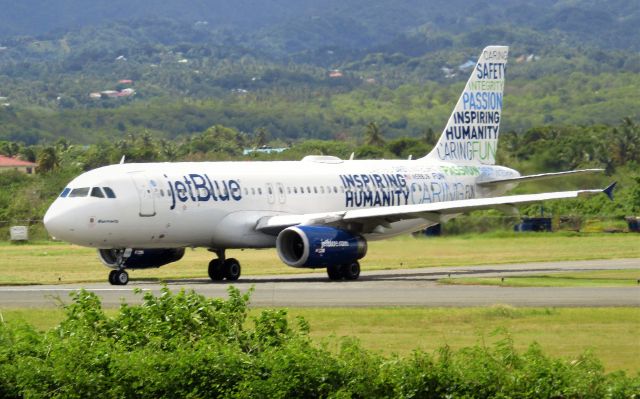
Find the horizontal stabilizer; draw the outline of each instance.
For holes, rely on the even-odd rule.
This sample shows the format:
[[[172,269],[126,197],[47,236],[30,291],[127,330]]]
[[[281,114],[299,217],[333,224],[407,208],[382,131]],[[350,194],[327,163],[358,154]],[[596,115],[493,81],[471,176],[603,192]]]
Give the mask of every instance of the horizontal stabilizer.
[[[561,177],[572,175],[577,175],[593,173],[600,173],[604,172],[604,169],[581,169],[583,170],[562,171],[564,172],[547,173],[523,176],[516,177],[512,178],[500,179],[496,179],[476,182],[479,186],[493,186],[505,184],[510,184],[551,179]]]
[[[614,182],[611,184],[606,188],[603,191],[608,197],[612,202],[614,200],[613,191],[615,188],[617,184],[617,182]]]

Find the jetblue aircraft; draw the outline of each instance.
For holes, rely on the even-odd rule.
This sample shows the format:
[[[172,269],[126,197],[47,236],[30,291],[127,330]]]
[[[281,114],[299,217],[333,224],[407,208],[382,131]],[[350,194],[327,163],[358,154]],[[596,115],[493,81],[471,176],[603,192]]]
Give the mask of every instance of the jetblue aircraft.
[[[503,196],[520,182],[602,170],[592,169],[524,176],[510,168],[495,165],[503,98],[508,46],[490,46],[483,50],[438,142],[429,154],[416,160],[344,160],[331,156],[308,156],[299,161],[275,162],[205,162],[116,164],[89,171],[72,180],[50,207],[44,218],[45,227],[54,238],[98,249],[99,258],[110,269],[109,282],[115,285],[128,284],[128,269],[159,267],[182,259],[186,247],[204,247],[218,255],[207,266],[211,280],[237,281],[241,273],[240,261],[225,257],[225,250],[231,248],[276,248],[280,259],[289,266],[301,268],[326,268],[330,280],[356,280],[361,272],[358,260],[366,255],[368,241],[382,239],[420,230],[470,211],[490,208],[511,211],[517,205],[547,200],[581,197],[603,192],[610,196],[614,185],[602,190],[584,190]]]

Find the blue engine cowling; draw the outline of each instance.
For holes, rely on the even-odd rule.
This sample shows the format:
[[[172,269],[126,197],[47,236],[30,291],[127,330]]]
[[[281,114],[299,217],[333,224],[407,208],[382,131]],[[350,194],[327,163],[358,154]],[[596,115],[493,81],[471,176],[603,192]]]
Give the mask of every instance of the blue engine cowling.
[[[282,231],[278,236],[276,242],[277,251],[280,258],[285,264],[294,267],[321,268],[329,265],[346,264],[353,262],[365,256],[367,251],[367,243],[364,238],[344,230],[325,226],[293,226]]]
[[[156,268],[179,260],[184,256],[185,248],[170,248],[168,249],[133,249],[122,265],[129,269]],[[99,259],[108,267],[116,269],[118,266],[118,258],[127,251],[121,249],[98,249]]]

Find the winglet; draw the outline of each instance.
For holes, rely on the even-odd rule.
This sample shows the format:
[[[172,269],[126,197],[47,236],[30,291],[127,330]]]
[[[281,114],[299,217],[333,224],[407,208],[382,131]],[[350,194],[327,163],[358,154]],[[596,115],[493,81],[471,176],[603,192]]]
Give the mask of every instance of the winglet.
[[[603,190],[603,194],[604,192],[609,198],[612,202],[614,200],[613,193],[613,191],[615,187],[617,184],[617,182],[613,182],[613,183]]]

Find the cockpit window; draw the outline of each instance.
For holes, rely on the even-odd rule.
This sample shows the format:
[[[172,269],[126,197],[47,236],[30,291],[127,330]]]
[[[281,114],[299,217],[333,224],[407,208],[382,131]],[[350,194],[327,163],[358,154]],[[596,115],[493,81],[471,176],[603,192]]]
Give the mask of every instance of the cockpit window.
[[[68,197],[67,196],[71,190],[71,189],[67,187],[67,188],[64,189],[60,195],[61,199],[62,198]]]
[[[89,193],[89,187],[85,187],[81,188],[76,188],[72,190],[68,196],[69,197],[86,197]]]
[[[104,198],[104,195],[102,191],[99,187],[93,187],[90,194],[92,197],[103,198]]]
[[[113,190],[109,187],[102,187],[108,199],[109,198],[116,198],[116,196]]]

